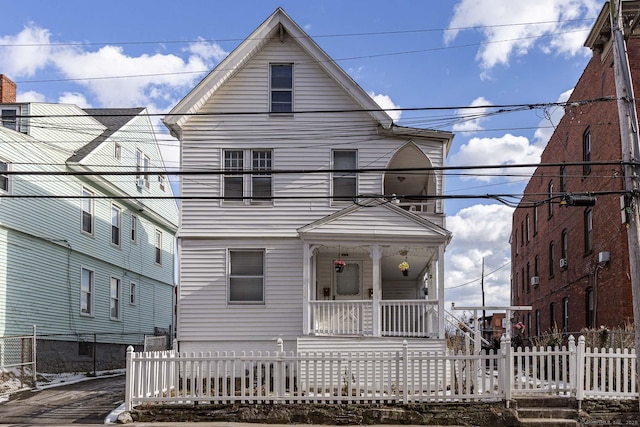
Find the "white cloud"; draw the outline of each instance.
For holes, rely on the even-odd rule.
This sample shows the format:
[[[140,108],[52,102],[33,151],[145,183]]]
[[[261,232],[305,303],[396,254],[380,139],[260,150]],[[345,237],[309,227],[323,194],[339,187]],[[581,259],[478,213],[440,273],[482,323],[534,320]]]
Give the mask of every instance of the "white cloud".
[[[45,95],[35,91],[28,91],[26,92],[18,92],[16,96],[16,98],[17,102],[45,102],[46,98]]]
[[[474,0],[461,0],[454,8],[454,13],[444,37],[445,43],[449,45],[456,39],[461,31],[476,31],[478,26],[484,41],[477,53],[476,58],[480,63],[485,78],[489,75],[485,72],[497,65],[508,65],[512,57],[525,55],[535,47],[548,54],[563,54],[567,55],[590,54],[582,45],[591,25],[591,21],[572,21],[580,18],[597,16],[603,2],[596,0],[538,0],[534,1]]]
[[[493,204],[489,205],[476,205],[465,208],[454,215],[447,217],[447,227],[454,235],[446,251],[445,272],[445,298],[448,308],[453,301],[459,306],[480,306],[482,301],[482,263],[484,258],[484,279],[485,305],[504,306],[510,304],[510,249],[509,238],[511,231],[511,217],[514,209],[503,205]]]
[[[394,104],[390,97],[388,95],[376,94],[372,91],[368,92],[368,93],[378,105],[386,111],[392,119],[395,122],[399,121],[401,117],[402,112],[399,110],[387,110],[390,109],[395,109],[400,108],[398,105]]]
[[[483,97],[478,97],[469,106],[477,108],[464,108],[457,111],[456,115],[459,117],[452,128],[453,132],[475,132],[483,129],[480,123],[486,119],[486,114],[489,108],[482,108],[482,106],[488,106],[493,105]]]
[[[166,112],[190,89],[195,85],[205,72],[211,69],[228,54],[218,44],[208,42],[201,38],[182,49],[189,57],[185,59],[173,54],[143,54],[136,56],[127,55],[123,47],[107,46],[92,50],[85,46],[66,44],[56,45],[49,30],[29,24],[20,33],[0,38],[0,69],[13,79],[32,76],[37,72],[45,71],[72,81],[86,89],[81,93],[68,90],[59,94],[56,99],[47,99],[40,93],[33,91],[21,93],[18,87],[18,99],[22,101],[53,102],[71,103],[84,107],[95,105],[99,107],[146,107],[152,112]],[[161,148],[168,168],[179,160],[176,141],[167,136],[168,142]],[[165,129],[158,121],[156,129]]]
[[[60,95],[58,102],[68,104],[74,104],[82,108],[91,108],[91,106],[83,94],[75,92],[65,92]]]
[[[511,165],[516,164],[531,164],[539,162],[543,148],[530,143],[527,137],[508,134],[500,137],[472,138],[460,147],[459,151],[450,157],[449,166]],[[466,180],[473,179],[483,182],[489,182],[497,178],[513,180],[521,180],[523,176],[530,176],[533,172],[534,168],[492,168],[490,169],[474,169],[471,175],[461,178]]]
[[[14,78],[18,76],[32,76],[40,69],[44,67],[49,63],[51,56],[55,49],[50,44],[50,31],[40,28],[32,24],[28,24],[21,32],[14,36],[8,36],[0,37],[0,56],[0,66],[3,73]]]

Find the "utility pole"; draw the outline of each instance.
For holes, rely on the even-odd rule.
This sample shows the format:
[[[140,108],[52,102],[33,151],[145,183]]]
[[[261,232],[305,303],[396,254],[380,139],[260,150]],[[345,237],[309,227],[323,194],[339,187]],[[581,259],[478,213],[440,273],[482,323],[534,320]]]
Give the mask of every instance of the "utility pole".
[[[485,301],[484,280],[484,256],[482,259],[481,284],[482,298],[482,307],[486,306],[485,305]],[[482,325],[481,327],[483,336],[484,336],[484,332],[486,328],[486,311],[483,307],[482,316]]]
[[[638,265],[640,261],[640,194],[638,190],[638,169],[635,163],[639,152],[638,135],[638,122],[631,76],[624,37],[621,0],[610,0],[610,6],[616,92],[620,127],[622,151],[625,177],[625,189],[630,195],[630,211],[627,219],[628,223],[628,238],[630,271],[632,291],[635,335],[635,347],[637,351],[636,378],[640,367],[640,299],[640,269]]]

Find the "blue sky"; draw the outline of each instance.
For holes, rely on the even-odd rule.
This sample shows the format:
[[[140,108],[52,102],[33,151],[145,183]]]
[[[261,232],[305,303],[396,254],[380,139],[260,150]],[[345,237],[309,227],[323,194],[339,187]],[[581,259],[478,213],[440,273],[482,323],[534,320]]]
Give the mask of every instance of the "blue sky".
[[[18,101],[69,102],[84,107],[147,107],[151,113],[166,113],[211,69],[280,6],[362,87],[385,108],[448,107],[442,110],[402,111],[396,119],[396,124],[453,131],[456,135],[448,160],[449,165],[502,165],[539,162],[540,154],[563,112],[556,107],[498,114],[490,106],[549,103],[565,100],[588,62],[591,52],[582,46],[590,28],[603,5],[604,0],[480,0],[434,1],[404,0],[228,1],[192,0],[182,2],[155,0],[97,2],[82,0],[4,2],[2,26],[0,30],[0,71],[18,83]],[[511,208],[500,203],[479,199],[446,201],[447,225],[455,237],[446,252],[446,300],[460,306],[481,304],[480,277],[483,257],[485,261],[485,297],[487,305],[507,305],[509,300]],[[528,179],[527,175],[507,176],[499,169],[496,176],[447,176],[447,194],[520,194]],[[164,133],[159,138],[167,168],[177,167],[178,151],[175,142]],[[464,110],[468,106],[488,107]],[[158,132],[166,132],[159,122]]]

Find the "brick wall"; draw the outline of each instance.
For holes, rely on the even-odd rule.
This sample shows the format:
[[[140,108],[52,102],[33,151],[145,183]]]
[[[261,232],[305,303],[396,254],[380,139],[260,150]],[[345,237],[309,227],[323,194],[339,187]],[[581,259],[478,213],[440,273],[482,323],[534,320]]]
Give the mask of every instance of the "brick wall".
[[[16,84],[10,79],[6,75],[0,74],[0,103],[16,103]]]
[[[537,335],[536,312],[540,313],[540,333],[551,329],[551,305],[555,306],[555,318],[558,328],[563,328],[563,299],[568,298],[568,332],[575,332],[589,325],[587,296],[589,291],[593,292],[595,320],[591,320],[594,326],[618,327],[632,321],[633,315],[626,225],[622,223],[620,211],[620,194],[598,195],[596,205],[592,207],[592,250],[585,250],[585,211],[590,208],[582,206],[562,206],[558,197],[552,200],[553,214],[549,215],[549,184],[553,182],[553,191],[556,197],[561,190],[561,166],[538,167],[525,189],[525,195],[513,216],[512,241],[512,304],[517,305],[532,305],[532,324],[526,335]],[[591,162],[618,161],[622,158],[614,75],[611,52],[603,61],[596,49],[572,94],[564,115],[542,155],[541,164],[583,161],[583,141],[586,131],[591,136]],[[619,192],[624,189],[623,170],[620,165],[592,165],[590,172],[585,174],[582,166],[565,166],[566,193],[596,192]],[[640,41],[632,37],[628,47],[632,74],[640,74]],[[566,268],[560,269],[559,262],[562,252],[563,231],[567,236]],[[530,284],[537,255],[539,262],[539,284],[536,288]],[[534,232],[534,208],[526,205],[532,201],[540,202],[538,209],[537,233]],[[598,263],[598,254],[604,251],[610,252],[610,262]],[[550,271],[550,241],[554,248],[554,272]],[[516,313],[515,320],[527,323],[527,313]],[[634,82],[634,93],[640,93],[640,85]],[[529,218],[529,237],[527,241],[527,214]],[[601,101],[605,97],[611,97],[612,101]],[[596,100],[587,104],[577,101]]]

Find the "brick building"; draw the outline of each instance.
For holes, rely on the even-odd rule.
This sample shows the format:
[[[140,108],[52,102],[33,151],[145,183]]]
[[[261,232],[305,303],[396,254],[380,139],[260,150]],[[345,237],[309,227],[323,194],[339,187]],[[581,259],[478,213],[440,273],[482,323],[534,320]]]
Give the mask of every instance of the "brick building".
[[[566,332],[576,332],[585,327],[619,327],[633,321],[633,312],[626,224],[623,219],[624,190],[621,143],[616,96],[608,2],[606,2],[585,43],[592,51],[592,56],[570,97],[563,116],[542,155],[541,162],[526,187],[523,198],[513,215],[511,246],[512,268],[511,300],[513,305],[532,305],[532,312],[518,312],[513,321],[525,323],[525,336],[537,336],[555,327]],[[640,33],[635,28],[626,28],[628,53],[632,77],[640,74]],[[640,1],[625,1],[622,6],[625,17],[633,18],[640,7]],[[640,79],[634,79],[634,93],[640,93]],[[595,203],[590,207],[590,196],[595,198]]]

